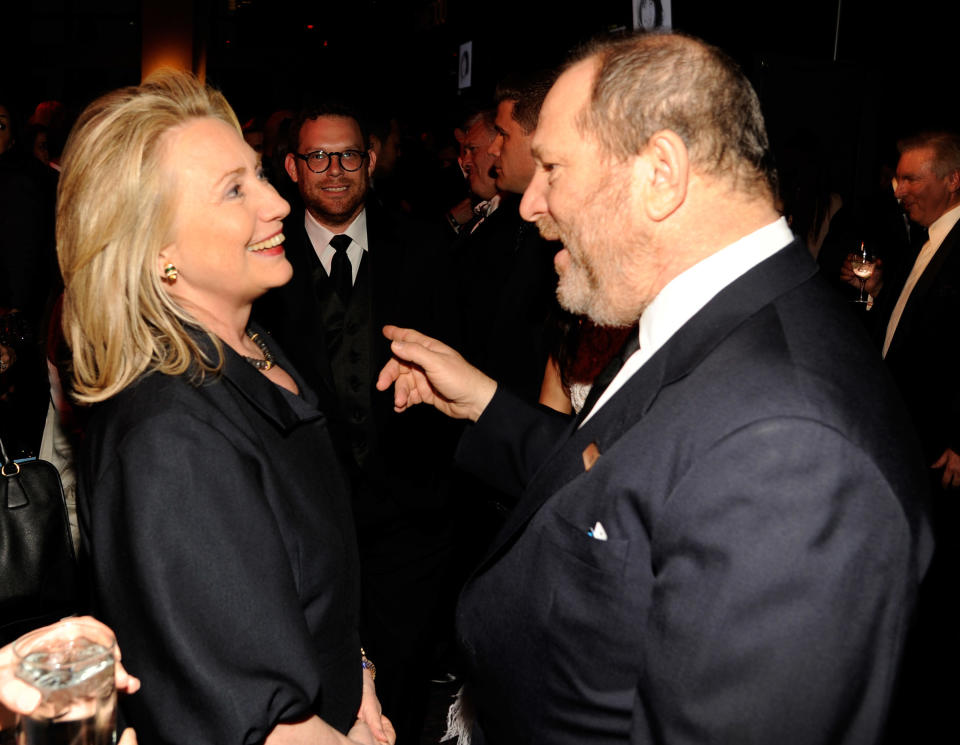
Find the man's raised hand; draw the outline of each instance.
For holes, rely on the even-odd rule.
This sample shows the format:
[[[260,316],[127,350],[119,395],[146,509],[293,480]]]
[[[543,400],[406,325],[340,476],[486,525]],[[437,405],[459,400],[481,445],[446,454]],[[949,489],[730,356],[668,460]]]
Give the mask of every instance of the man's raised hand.
[[[386,326],[383,330],[384,335],[391,340],[391,349],[394,356],[381,371],[377,383],[377,389],[383,391],[394,384],[394,406],[396,411],[403,411],[416,404],[428,403],[450,417],[477,420],[496,392],[496,382],[471,365],[451,347],[411,329]]]

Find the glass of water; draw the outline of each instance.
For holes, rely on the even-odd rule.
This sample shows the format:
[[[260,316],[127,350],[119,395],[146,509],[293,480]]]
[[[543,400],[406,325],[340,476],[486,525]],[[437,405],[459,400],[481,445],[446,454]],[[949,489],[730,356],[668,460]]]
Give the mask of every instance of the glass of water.
[[[116,717],[116,695],[114,675],[114,636],[105,628],[78,619],[66,621],[28,634],[15,641],[13,649],[17,663],[17,676],[42,692],[42,702],[33,713],[21,717],[17,745],[112,745],[115,741]]]

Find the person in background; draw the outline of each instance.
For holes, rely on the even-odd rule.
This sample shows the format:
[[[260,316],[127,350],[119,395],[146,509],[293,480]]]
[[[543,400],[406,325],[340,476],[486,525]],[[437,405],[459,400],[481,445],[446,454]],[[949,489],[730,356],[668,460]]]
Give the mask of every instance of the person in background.
[[[493,123],[494,135],[487,148],[487,155],[493,159],[494,187],[501,196],[495,208],[464,240],[458,250],[458,301],[461,323],[461,349],[469,361],[529,401],[536,401],[540,391],[547,355],[544,333],[548,317],[555,305],[556,275],[551,264],[559,245],[540,236],[534,226],[522,220],[519,214],[520,197],[532,178],[534,165],[530,144],[537,126],[537,117],[546,94],[556,76],[555,70],[513,76],[502,82],[496,93],[497,105]],[[470,180],[471,188],[490,188],[478,175]],[[478,164],[490,161],[476,157]]]
[[[898,276],[882,267],[867,281],[867,289],[876,299],[873,311],[881,353],[900,391],[921,440],[930,479],[933,525],[937,543],[933,562],[921,594],[914,646],[907,658],[907,681],[897,708],[897,722],[907,737],[931,741],[952,724],[954,702],[960,690],[956,683],[942,681],[937,674],[947,660],[957,660],[956,634],[960,619],[953,597],[960,572],[960,508],[957,491],[960,486],[960,346],[956,342],[960,321],[960,132],[928,131],[901,140],[895,192],[911,222],[925,229],[928,236],[907,272]]]
[[[441,614],[437,609],[449,586],[449,554],[455,540],[446,496],[440,489],[452,457],[451,422],[431,411],[417,412],[428,416],[402,417],[393,411],[391,397],[375,390],[376,375],[391,353],[380,332],[384,324],[400,318],[414,319],[442,332],[452,321],[441,230],[380,207],[369,190],[377,159],[356,110],[342,102],[324,101],[302,110],[292,126],[285,169],[298,188],[302,205],[284,221],[285,246],[293,271],[293,280],[267,293],[256,305],[255,316],[276,337],[319,397],[351,481],[360,555],[362,595],[361,625],[364,644],[379,666],[378,691],[386,713],[395,722],[400,741],[415,742],[422,727],[428,693],[430,656]],[[419,468],[400,470],[399,465],[416,452],[421,458]]]
[[[579,414],[584,404],[595,379],[613,358],[631,333],[636,333],[632,327],[611,327],[597,325],[587,317],[579,316],[558,308],[549,320],[549,355],[539,398],[540,403],[564,414]]]

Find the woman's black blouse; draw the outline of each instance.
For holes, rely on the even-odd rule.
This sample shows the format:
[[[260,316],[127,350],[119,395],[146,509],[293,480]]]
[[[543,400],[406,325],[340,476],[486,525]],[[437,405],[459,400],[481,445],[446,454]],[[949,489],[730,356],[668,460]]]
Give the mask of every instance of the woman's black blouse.
[[[277,349],[278,362],[295,378],[303,397],[285,392],[226,347],[223,374],[198,385],[186,377],[152,374],[95,408],[86,439],[79,486],[79,507],[96,614],[115,629],[126,667],[142,679],[142,691],[121,701],[123,713],[143,744],[236,745],[262,742],[277,723],[316,714],[343,732],[355,721],[362,689],[358,631],[359,586],[356,541],[347,486],[314,397]]]

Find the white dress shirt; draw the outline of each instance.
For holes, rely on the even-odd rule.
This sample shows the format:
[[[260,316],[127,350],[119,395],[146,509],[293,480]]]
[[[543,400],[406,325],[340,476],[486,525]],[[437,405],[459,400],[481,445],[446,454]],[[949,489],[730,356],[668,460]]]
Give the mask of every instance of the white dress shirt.
[[[639,322],[639,349],[628,359],[580,425],[587,422],[669,339],[717,294],[744,274],[792,242],[794,237],[784,218],[780,218],[725,247],[684,271],[666,285],[643,312]]]
[[[944,213],[928,227],[928,238],[917,257],[889,319],[882,351],[882,355],[885,359],[903,311],[916,284],[942,243],[946,236],[960,219],[960,204]]]
[[[333,259],[337,250],[329,244],[335,234],[319,223],[309,212],[305,210],[305,228],[312,245],[326,273],[330,277]],[[343,233],[347,234],[352,240],[350,245],[347,249],[347,255],[351,263],[352,273],[351,284],[355,283],[363,255],[368,249],[367,226],[364,208]]]

